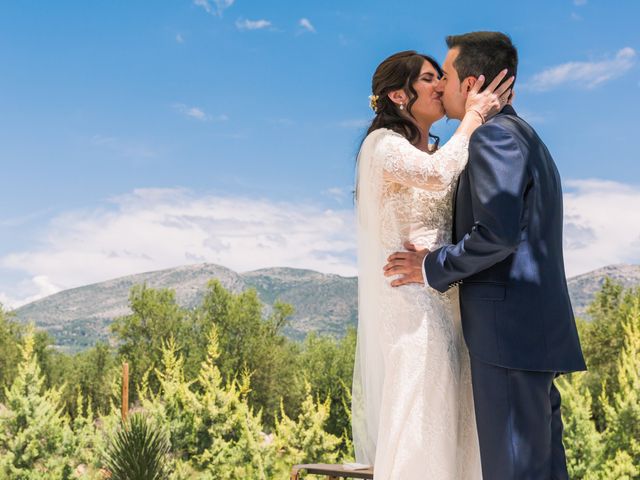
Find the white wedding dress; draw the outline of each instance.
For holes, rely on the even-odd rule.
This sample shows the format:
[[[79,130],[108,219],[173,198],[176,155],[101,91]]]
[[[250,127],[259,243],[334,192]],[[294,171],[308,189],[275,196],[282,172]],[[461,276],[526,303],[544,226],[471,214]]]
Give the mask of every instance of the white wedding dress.
[[[457,287],[444,294],[425,286],[416,284],[393,288],[389,285],[393,277],[383,277],[383,266],[391,253],[405,250],[403,244],[406,240],[431,250],[451,241],[453,191],[458,177],[466,163],[468,155],[468,137],[458,134],[434,154],[428,154],[416,148],[401,135],[387,129],[379,129],[366,136],[358,157],[357,190],[359,288],[359,312],[356,355],[352,396],[352,427],[357,462],[374,465],[374,480],[478,480],[482,478],[474,411],[468,352],[462,336]]]

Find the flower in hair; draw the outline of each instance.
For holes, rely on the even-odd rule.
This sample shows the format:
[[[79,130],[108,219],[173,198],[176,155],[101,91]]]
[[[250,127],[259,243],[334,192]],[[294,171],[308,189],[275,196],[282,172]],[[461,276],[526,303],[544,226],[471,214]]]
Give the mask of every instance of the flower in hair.
[[[369,105],[372,110],[377,113],[377,106],[378,108],[377,102],[379,98],[379,96],[377,95],[370,95],[369,98]]]

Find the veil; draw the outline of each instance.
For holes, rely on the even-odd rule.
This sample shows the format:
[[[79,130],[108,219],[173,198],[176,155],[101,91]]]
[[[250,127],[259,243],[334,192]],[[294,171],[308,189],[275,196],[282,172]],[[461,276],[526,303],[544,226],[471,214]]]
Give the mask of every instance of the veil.
[[[382,163],[374,161],[374,152],[380,130],[369,135],[363,143],[357,158],[356,183],[356,200],[358,247],[358,316],[357,335],[352,392],[352,430],[356,461],[374,466],[385,371],[385,363],[380,343],[380,332],[382,327],[381,304],[382,287],[384,283],[382,268],[385,263],[381,240],[380,205],[382,182]]]

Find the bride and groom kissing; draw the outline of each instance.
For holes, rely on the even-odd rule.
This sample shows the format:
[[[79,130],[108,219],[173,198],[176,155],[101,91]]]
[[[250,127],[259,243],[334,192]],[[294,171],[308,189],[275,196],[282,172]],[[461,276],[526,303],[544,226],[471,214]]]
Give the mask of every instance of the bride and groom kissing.
[[[352,429],[357,462],[373,465],[375,480],[529,480],[568,479],[562,436],[561,397],[553,381],[558,375],[586,369],[569,298],[564,270],[562,246],[563,210],[560,178],[552,156],[533,128],[517,115],[512,103],[518,52],[507,35],[496,32],[474,32],[447,38],[448,52],[442,67],[432,57],[412,51],[396,53],[381,63],[373,74],[371,103],[375,116],[360,149],[357,162],[356,198],[359,272],[358,329],[352,396]],[[461,122],[451,139],[442,146],[429,129],[445,115]]]

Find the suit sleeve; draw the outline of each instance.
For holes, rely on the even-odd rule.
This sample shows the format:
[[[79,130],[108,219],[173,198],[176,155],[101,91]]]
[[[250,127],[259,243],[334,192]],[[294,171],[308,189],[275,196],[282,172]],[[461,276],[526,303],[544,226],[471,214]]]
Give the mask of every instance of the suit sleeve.
[[[523,222],[524,197],[529,181],[529,175],[525,159],[512,133],[501,124],[491,123],[477,130],[470,139],[468,171],[471,194],[471,203],[474,225],[457,244],[447,245],[435,250],[425,257],[424,271],[428,285],[443,293],[454,283],[493,266],[506,258],[516,250],[519,243]]]

